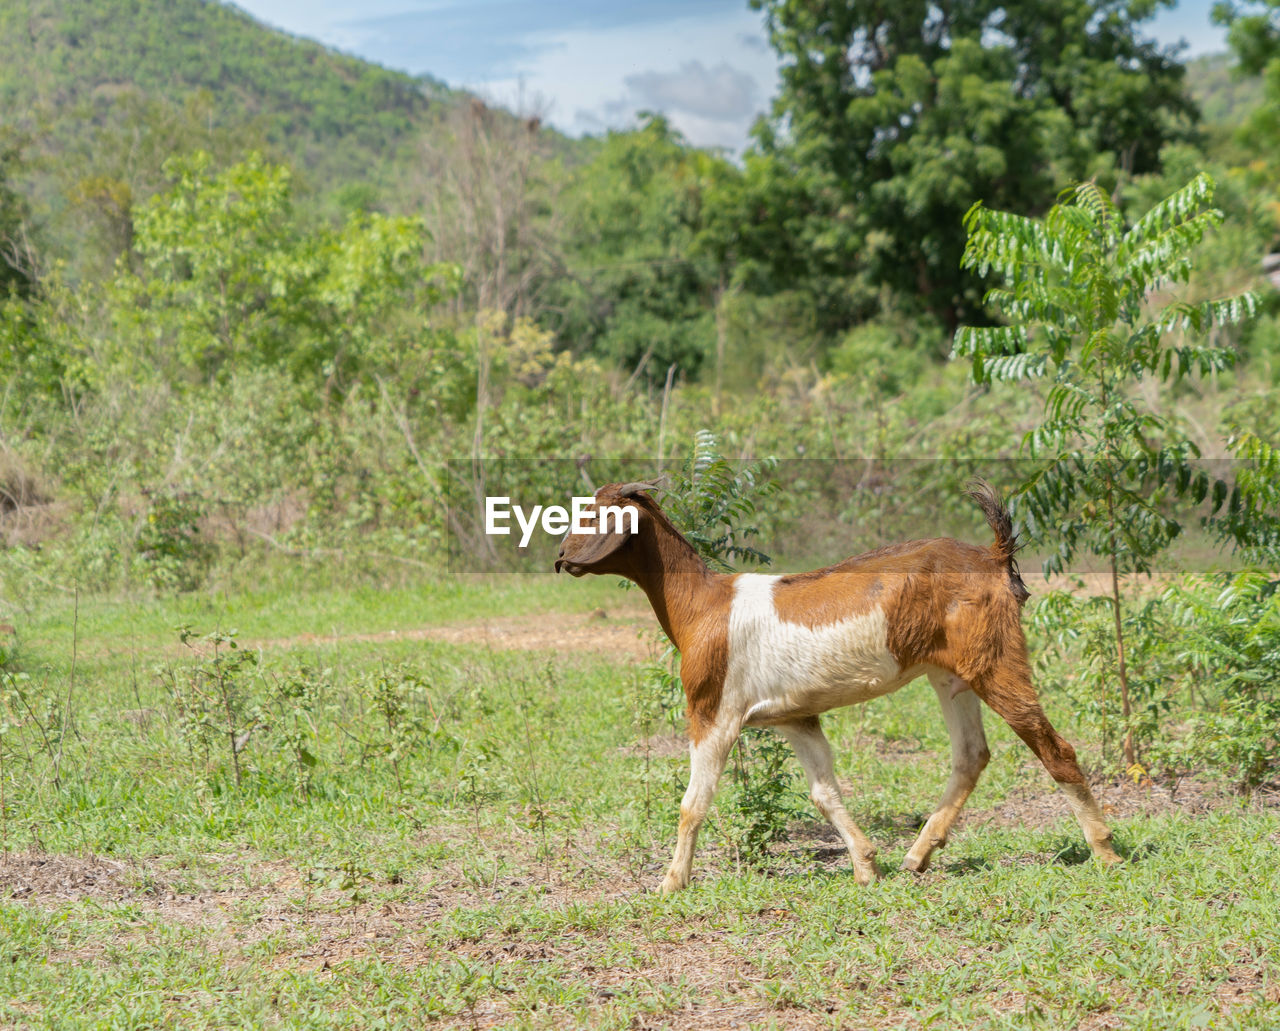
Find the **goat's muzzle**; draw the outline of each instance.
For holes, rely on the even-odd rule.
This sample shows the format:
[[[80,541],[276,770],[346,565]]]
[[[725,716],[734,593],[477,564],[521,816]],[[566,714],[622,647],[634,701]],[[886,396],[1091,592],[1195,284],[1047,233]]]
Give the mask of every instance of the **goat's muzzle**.
[[[554,562],[554,569],[557,574],[562,571],[568,572],[572,576],[577,577],[581,577],[585,571],[582,566],[564,557],[564,549],[560,548],[560,557]]]

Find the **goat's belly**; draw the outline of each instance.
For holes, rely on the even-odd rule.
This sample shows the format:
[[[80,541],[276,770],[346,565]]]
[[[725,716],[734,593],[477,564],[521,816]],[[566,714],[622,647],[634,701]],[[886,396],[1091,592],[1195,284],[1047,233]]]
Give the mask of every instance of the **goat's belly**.
[[[728,696],[748,724],[769,724],[822,713],[832,709],[861,703],[897,690],[907,681],[895,660],[886,653],[878,670],[862,661],[867,656],[858,656],[858,662],[823,668],[821,663],[800,663],[791,665],[760,663],[754,672],[728,678]]]
[[[743,589],[741,576],[730,619],[729,658],[724,698],[750,723],[767,723],[816,714],[836,707],[863,702],[897,689],[908,679],[888,648],[884,611],[877,608],[828,624],[812,627],[779,619],[772,603],[772,577],[752,576]]]

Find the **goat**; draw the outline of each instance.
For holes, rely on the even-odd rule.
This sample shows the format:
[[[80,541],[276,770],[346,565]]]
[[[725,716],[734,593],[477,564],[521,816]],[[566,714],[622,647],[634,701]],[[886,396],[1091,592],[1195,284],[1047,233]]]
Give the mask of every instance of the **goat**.
[[[935,689],[951,741],[951,773],[938,809],[929,817],[901,865],[922,874],[940,847],[989,759],[980,700],[996,711],[1031,748],[1066,795],[1093,853],[1107,865],[1122,861],[1110,845],[1112,835],[1078,765],[1074,749],[1048,722],[1032,685],[1020,610],[1028,595],[1013,559],[1018,545],[1007,508],[991,487],[980,482],[967,492],[983,510],[996,540],[987,548],[951,539],[929,539],[889,545],[829,567],[796,575],[723,574],[712,571],[650,496],[654,484],[629,483],[603,486],[595,494],[595,506],[633,506],[639,511],[635,532],[568,533],[561,544],[555,572],[621,575],[644,590],[666,635],[681,653],[681,676],[687,701],[692,774],[680,808],[677,847],[661,888],[665,895],[689,883],[697,835],[732,747],[744,726],[773,726],[791,743],[807,775],[812,803],[835,826],[850,854],[857,883],[867,884],[879,877],[875,848],[846,812],[834,772],[831,749],[817,718],[824,711],[886,695],[924,674]]]

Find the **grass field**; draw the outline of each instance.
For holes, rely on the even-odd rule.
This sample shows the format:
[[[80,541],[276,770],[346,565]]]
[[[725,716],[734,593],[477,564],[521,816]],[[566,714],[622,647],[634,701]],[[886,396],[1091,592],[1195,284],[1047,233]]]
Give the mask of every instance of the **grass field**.
[[[812,1028],[1253,1028],[1280,1027],[1280,804],[1271,794],[1242,799],[1209,783],[1183,783],[1178,789],[1095,782],[1128,863],[1112,871],[1094,864],[1063,801],[1023,746],[989,714],[993,760],[949,845],[924,877],[896,871],[919,823],[940,796],[947,773],[945,733],[927,684],[824,719],[853,815],[879,844],[884,881],[858,888],[834,834],[807,806],[763,861],[747,862],[725,805],[715,808],[703,835],[691,889],[668,899],[654,894],[672,847],[686,754],[643,673],[652,621],[639,596],[610,584],[513,577],[507,581],[336,591],[309,587],[152,601],[49,597],[18,613],[4,701],[0,1026],[19,1028],[423,1027]],[[1047,687],[1050,717],[1091,756]],[[203,637],[235,628],[240,648]]]

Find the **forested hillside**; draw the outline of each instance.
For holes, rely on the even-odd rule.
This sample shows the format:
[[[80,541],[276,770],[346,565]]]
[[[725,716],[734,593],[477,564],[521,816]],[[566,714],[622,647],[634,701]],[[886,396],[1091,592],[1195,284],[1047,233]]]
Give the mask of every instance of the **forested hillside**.
[[[1209,130],[1228,130],[1238,128],[1264,103],[1264,89],[1260,76],[1243,73],[1236,58],[1228,53],[1198,57],[1187,63],[1186,80],[1188,91],[1199,107],[1202,123]]]
[[[450,94],[441,83],[390,71],[264,27],[232,5],[206,0],[177,0],[161,3],[135,0],[14,0],[0,8],[0,100],[9,123],[74,152],[114,130],[139,135],[151,129],[146,115],[175,117],[194,95],[201,97],[201,111],[191,116],[190,132],[218,130],[250,141],[256,137],[310,172],[320,188],[369,179],[378,183],[411,134],[422,126],[431,103]]]
[[[392,71],[265,27],[234,6],[213,0],[15,0],[0,6],[0,109],[8,146],[21,141],[26,161],[22,178],[37,209],[46,249],[80,267],[107,251],[107,261],[128,234],[128,210],[166,183],[162,165],[170,154],[206,150],[226,165],[254,149],[292,167],[304,209],[330,215],[371,206],[403,211],[411,177],[422,162],[424,141],[442,139],[447,110],[466,99],[436,80]]]

